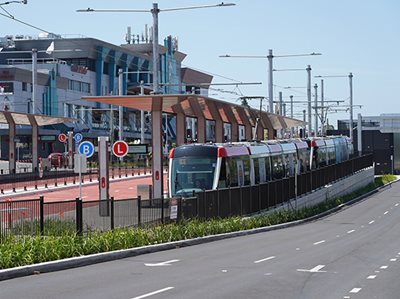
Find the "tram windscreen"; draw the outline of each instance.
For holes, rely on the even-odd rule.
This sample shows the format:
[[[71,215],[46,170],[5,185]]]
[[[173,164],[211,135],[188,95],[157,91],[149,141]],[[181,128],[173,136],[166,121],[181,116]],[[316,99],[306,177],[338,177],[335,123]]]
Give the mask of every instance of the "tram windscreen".
[[[216,158],[202,157],[181,157],[173,159],[170,180],[171,178],[171,192],[172,196],[176,195],[181,196],[189,196],[196,192],[212,189],[217,160]]]

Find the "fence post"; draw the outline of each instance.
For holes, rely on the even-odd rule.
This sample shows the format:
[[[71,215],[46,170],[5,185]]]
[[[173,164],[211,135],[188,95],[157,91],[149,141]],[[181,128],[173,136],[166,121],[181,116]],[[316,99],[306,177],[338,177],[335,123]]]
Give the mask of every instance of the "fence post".
[[[115,229],[114,228],[114,197],[111,197],[110,202],[110,208],[111,220],[110,227],[111,225],[111,230]]]
[[[39,200],[40,206],[40,234],[43,235],[44,233],[44,196],[42,196],[44,195],[40,196]]]
[[[139,195],[137,199],[138,213],[138,226],[141,226],[141,196]]]
[[[83,231],[83,221],[82,201],[78,198],[76,198],[76,231],[78,235],[81,235]]]
[[[165,196],[161,195],[161,223],[164,224],[164,197]]]

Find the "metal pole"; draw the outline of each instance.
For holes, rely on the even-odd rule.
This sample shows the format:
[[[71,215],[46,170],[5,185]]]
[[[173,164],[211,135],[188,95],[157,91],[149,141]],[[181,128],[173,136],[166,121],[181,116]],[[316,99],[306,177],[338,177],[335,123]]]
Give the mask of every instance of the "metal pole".
[[[324,136],[325,136],[324,128],[325,126],[324,107],[324,81],[325,80],[321,79],[321,135]]]
[[[290,95],[290,102],[291,112],[291,116],[290,116],[293,120],[293,113],[294,115],[293,106],[293,95]],[[292,126],[291,128],[291,137],[293,138],[294,133],[294,129]]]
[[[301,137],[306,137],[306,110],[303,110],[303,120],[304,124],[303,131],[303,136]]]
[[[283,105],[282,92],[279,92],[279,115],[283,115]]]
[[[314,103],[315,107],[315,127],[314,136],[317,136],[318,134],[318,108],[317,110],[318,102],[318,85],[316,84],[314,85],[315,95]]]
[[[158,15],[159,11],[157,3],[153,3],[153,8],[151,11],[153,18],[153,91],[154,93],[158,93],[159,89],[158,74],[159,64],[158,41]]]
[[[145,127],[144,129],[145,123],[144,118],[145,118],[144,114],[144,110],[141,110],[140,114],[141,118],[141,130],[140,134],[141,138],[141,144],[144,144],[145,140],[144,135]],[[142,79],[140,82],[140,95],[144,95],[144,82]]]
[[[349,79],[350,95],[350,115],[349,134],[350,139],[353,140],[353,91],[352,80],[353,76],[351,72],[349,75]]]
[[[308,132],[307,136],[309,137],[311,136],[312,128],[311,124],[312,120],[311,115],[311,67],[309,64],[306,69],[307,71],[308,80],[307,81],[307,89],[308,107]]]
[[[267,56],[269,64],[268,90],[269,104],[269,111],[270,113],[274,113],[273,104],[273,54],[272,49],[269,49],[269,55]]]
[[[36,101],[37,75],[37,49],[32,49],[32,114],[35,114],[36,112]]]
[[[119,106],[119,140],[123,140],[123,106]],[[119,67],[118,74],[118,81],[119,85],[118,86],[119,92],[119,96],[122,96],[123,94],[123,70],[120,68]]]
[[[109,121],[110,131],[110,145],[112,146],[114,142],[114,131],[113,120],[114,116],[113,109],[113,105],[110,105],[110,117]],[[110,152],[110,161],[111,163],[113,159],[113,155],[111,150]]]
[[[358,155],[361,156],[362,156],[362,117],[360,113],[358,114],[357,131],[357,143]]]

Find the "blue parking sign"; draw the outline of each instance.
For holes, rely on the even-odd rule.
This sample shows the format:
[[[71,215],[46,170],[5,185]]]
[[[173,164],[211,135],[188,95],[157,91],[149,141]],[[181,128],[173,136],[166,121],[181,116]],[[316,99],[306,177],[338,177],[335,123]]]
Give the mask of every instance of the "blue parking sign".
[[[79,153],[84,155],[88,158],[92,156],[93,156],[94,152],[94,146],[92,142],[88,141],[84,141],[79,144],[78,151]]]
[[[82,141],[83,137],[83,135],[81,133],[77,133],[74,135],[74,139],[76,143],[80,143]]]

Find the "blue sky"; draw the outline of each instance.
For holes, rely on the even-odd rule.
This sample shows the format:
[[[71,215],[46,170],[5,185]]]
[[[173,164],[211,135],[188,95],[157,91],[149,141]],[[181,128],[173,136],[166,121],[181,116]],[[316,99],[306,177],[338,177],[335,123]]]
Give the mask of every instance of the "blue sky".
[[[211,8],[159,13],[159,31],[160,41],[169,34],[179,39],[179,50],[187,54],[184,65],[214,74],[214,82],[221,83],[248,82],[262,82],[262,85],[214,86],[224,91],[210,91],[211,97],[236,103],[239,96],[267,96],[267,59],[219,58],[223,54],[240,55],[268,55],[268,49],[273,49],[275,55],[297,54],[315,52],[321,52],[323,56],[316,56],[274,59],[274,69],[304,69],[304,72],[274,72],[275,96],[282,90],[284,100],[289,100],[289,95],[294,95],[296,101],[305,101],[307,78],[305,69],[308,64],[312,67],[312,85],[321,81],[313,75],[348,75],[350,71],[354,74],[353,83],[354,105],[363,105],[362,109],[354,109],[354,118],[360,113],[365,116],[378,115],[382,113],[400,113],[400,107],[397,103],[398,94],[400,63],[398,56],[400,52],[400,2],[395,0],[332,0],[232,0],[237,6],[220,8]],[[102,8],[151,9],[153,1],[142,0],[124,1],[83,0],[79,1],[29,0],[27,5],[11,4],[4,7],[17,18],[53,33],[80,35],[96,38],[116,44],[123,44],[127,26],[131,26],[134,33],[142,34],[145,24],[152,25],[151,13],[77,13],[75,9],[88,8]],[[349,100],[349,78],[324,78],[324,91],[326,100]],[[38,35],[40,31],[0,16],[0,36],[11,34]],[[188,0],[158,0],[159,9],[214,4],[220,1]],[[333,107],[328,121],[336,125],[336,119],[348,119],[348,112],[334,112]],[[306,108],[305,104],[297,103],[294,110],[296,115]],[[301,88],[291,89],[281,88],[288,86]],[[254,101],[253,106],[258,107],[259,103]]]

